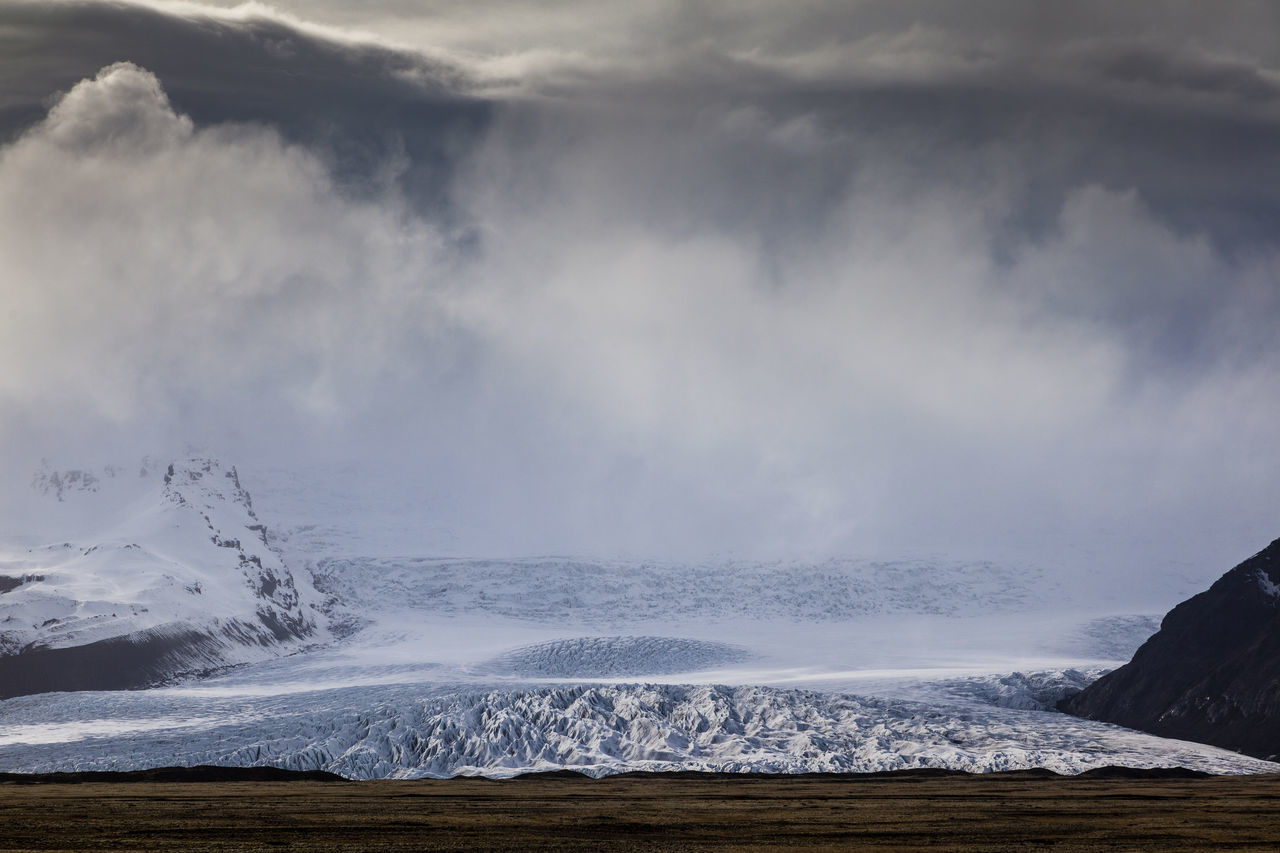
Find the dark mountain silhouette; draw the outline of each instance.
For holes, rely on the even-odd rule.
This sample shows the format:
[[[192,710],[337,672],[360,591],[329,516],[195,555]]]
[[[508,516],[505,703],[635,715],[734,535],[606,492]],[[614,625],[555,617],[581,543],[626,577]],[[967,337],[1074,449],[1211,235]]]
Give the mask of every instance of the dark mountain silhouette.
[[[1058,704],[1060,709],[1077,716],[1119,724],[1163,736],[1212,744],[1262,758],[1280,759],[1280,539],[1225,574],[1207,590],[1176,606],[1165,616],[1160,629],[1135,654],[1132,661]]]

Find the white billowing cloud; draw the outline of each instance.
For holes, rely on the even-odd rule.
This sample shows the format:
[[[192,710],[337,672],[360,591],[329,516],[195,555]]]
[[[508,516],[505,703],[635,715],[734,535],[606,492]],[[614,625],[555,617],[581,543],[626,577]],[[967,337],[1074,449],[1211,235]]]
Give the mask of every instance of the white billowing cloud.
[[[174,113],[158,81],[151,75],[126,63],[102,70],[92,84],[76,86],[52,108],[39,133],[42,139],[57,149],[73,155],[93,156],[106,151],[135,156],[151,154],[180,144],[193,134],[193,125],[189,118]]]
[[[255,388],[269,399],[280,395],[321,416],[339,403],[332,396],[368,370],[381,369],[398,338],[424,320],[437,242],[431,232],[390,205],[357,204],[338,198],[320,162],[263,127],[225,126],[196,130],[189,119],[174,112],[154,76],[124,62],[78,84],[51,109],[49,117],[0,154],[0,253],[4,258],[6,310],[0,317],[0,405],[21,406],[35,400],[68,413],[87,412],[118,419],[166,418],[186,402],[215,401],[221,406],[239,406]]]

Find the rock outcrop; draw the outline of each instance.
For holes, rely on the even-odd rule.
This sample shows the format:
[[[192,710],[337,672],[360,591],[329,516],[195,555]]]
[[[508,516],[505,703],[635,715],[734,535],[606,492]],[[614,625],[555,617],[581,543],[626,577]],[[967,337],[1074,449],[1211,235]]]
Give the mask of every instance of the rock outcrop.
[[[1209,589],[1176,606],[1162,621],[1160,630],[1135,653],[1132,661],[1058,704],[1061,710],[1081,717],[1110,722],[1172,738],[1202,742],[1273,760],[1280,756],[1280,543],[1279,539],[1220,578]]]

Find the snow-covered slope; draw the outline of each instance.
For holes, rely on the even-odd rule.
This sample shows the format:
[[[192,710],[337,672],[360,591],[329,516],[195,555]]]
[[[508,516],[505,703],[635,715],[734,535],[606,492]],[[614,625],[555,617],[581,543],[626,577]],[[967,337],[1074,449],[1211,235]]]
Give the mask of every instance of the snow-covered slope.
[[[320,598],[307,581],[300,581],[267,542],[266,531],[234,469],[209,458],[192,457],[162,467],[148,462],[128,469],[110,467],[98,472],[44,470],[33,480],[35,511],[22,539],[0,547],[0,696],[33,689],[73,689],[83,686],[133,686],[182,672],[259,659],[296,646],[317,632]]]

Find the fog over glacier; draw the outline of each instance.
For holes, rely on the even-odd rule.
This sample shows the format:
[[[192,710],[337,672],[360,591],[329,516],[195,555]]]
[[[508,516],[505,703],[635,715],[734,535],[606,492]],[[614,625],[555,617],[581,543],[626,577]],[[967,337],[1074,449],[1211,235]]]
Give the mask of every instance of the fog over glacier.
[[[1177,574],[1207,581],[1278,535],[1280,321],[1280,21],[1268,3],[1144,4],[1142,12],[1089,3],[1049,9],[1018,3],[697,4],[465,3],[207,3],[8,0],[0,5],[0,484],[6,526],[19,526],[41,458],[63,469],[206,451],[237,464],[264,517],[301,521],[304,514],[264,473],[284,471],[371,539],[392,527],[400,554],[771,558],[940,556],[1036,566],[1059,583],[1103,577],[1140,588]]]

